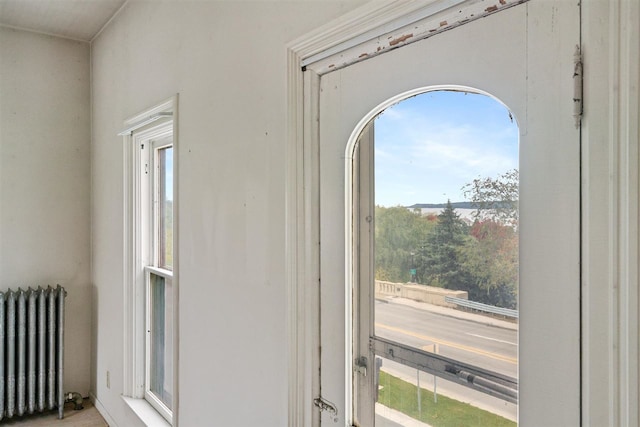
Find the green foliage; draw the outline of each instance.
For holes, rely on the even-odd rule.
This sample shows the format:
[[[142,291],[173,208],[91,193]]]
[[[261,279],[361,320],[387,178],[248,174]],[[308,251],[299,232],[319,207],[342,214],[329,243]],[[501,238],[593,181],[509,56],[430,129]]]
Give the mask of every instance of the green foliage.
[[[515,309],[517,305],[518,261],[518,234],[512,227],[489,221],[476,221],[469,232],[471,236],[462,252],[464,260],[463,268],[467,271],[470,282],[468,287],[469,299],[480,302],[507,308]]]
[[[378,280],[397,282],[407,282],[411,280],[410,269],[415,268],[416,251],[421,242],[433,227],[433,222],[417,213],[400,206],[387,208],[377,206],[375,210],[375,229],[376,249],[375,254],[376,276]]]
[[[463,289],[468,281],[466,272],[463,267],[464,259],[463,250],[469,239],[468,232],[468,226],[461,220],[448,200],[446,207],[437,217],[437,222],[418,250],[418,278],[420,283],[452,289]]]
[[[421,408],[418,407],[417,392],[417,387],[381,370],[380,375],[380,387],[378,402],[383,405],[401,412],[413,418],[424,422],[434,427],[458,427],[462,426],[469,427],[478,426],[506,427],[516,426],[515,422],[465,403],[441,395],[437,395],[437,403],[434,402],[433,392],[421,388]]]
[[[418,208],[411,210],[400,206],[391,208],[375,207],[375,247],[376,279],[394,282],[416,281],[417,283],[451,289],[468,291],[470,300],[512,309],[517,308],[518,272],[518,173],[516,169],[494,178],[478,178],[463,188],[477,208],[474,224],[470,226],[461,219],[449,200],[439,215],[422,216]],[[416,277],[411,277],[410,270],[416,268]]]
[[[158,230],[164,234],[164,238],[163,247],[159,250],[164,251],[164,265],[161,267],[168,267],[173,268],[173,249],[174,251],[173,242],[173,202],[170,200],[166,200],[164,204],[164,209],[162,209],[161,215],[163,215],[162,222],[162,230]]]

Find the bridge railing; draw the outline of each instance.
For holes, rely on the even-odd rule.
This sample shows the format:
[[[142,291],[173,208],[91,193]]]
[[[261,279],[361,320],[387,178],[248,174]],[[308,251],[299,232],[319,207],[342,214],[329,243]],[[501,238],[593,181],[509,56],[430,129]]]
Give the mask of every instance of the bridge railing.
[[[445,298],[446,302],[458,305],[458,306],[484,312],[493,314],[500,315],[511,318],[518,319],[518,310],[503,308],[485,304],[464,299],[447,296]]]

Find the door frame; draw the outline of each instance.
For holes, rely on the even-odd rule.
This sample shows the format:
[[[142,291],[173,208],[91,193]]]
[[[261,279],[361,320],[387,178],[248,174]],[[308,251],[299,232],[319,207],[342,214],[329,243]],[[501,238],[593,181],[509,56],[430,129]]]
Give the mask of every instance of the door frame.
[[[528,0],[502,0],[491,6],[477,0],[417,0],[410,2],[396,0],[392,2],[374,2],[368,3],[288,44],[287,49],[287,99],[288,105],[287,128],[285,203],[286,232],[285,239],[286,275],[288,305],[287,318],[289,340],[288,363],[289,369],[288,426],[317,426],[320,421],[319,412],[314,410],[313,401],[320,396],[320,372],[315,372],[320,356],[320,333],[319,287],[320,269],[319,194],[318,117],[321,75],[437,34],[523,3]],[[350,314],[346,313],[347,325],[351,324]]]
[[[639,392],[638,358],[639,306],[638,225],[639,221],[638,148],[640,143],[638,118],[640,114],[639,98],[640,5],[626,0],[595,1],[581,1],[581,40],[585,69],[584,90],[585,96],[582,130],[582,303],[581,339],[582,367],[582,425],[637,425],[640,419],[637,404]],[[303,63],[318,54],[344,54],[345,62],[361,60],[361,55],[376,54],[381,36],[401,30],[403,25],[422,14],[430,17],[446,1],[418,0],[411,2],[375,3],[367,4],[287,45],[287,125],[285,199],[285,267],[288,304],[287,323],[289,340],[288,357],[288,426],[317,425],[318,418],[312,402],[319,394],[318,373],[311,371],[318,357],[319,230],[313,225],[317,223],[317,157],[317,106],[311,95],[318,92],[319,75],[312,70],[305,73]],[[355,48],[365,44],[374,48],[359,52]],[[419,38],[415,35],[399,45]]]

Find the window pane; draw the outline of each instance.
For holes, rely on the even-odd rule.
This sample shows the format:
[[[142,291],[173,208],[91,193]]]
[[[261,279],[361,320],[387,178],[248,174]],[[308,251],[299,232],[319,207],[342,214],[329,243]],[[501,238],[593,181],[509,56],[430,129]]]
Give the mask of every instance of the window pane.
[[[488,96],[464,92],[434,91],[405,100],[384,111],[375,121],[375,332],[374,336],[405,345],[417,350],[434,353],[479,369],[516,379],[518,362],[518,332],[517,311],[518,281],[518,129],[512,115],[506,107]],[[382,366],[382,378],[387,381],[378,408],[385,407],[428,423],[442,411],[457,425],[514,425],[517,418],[517,405],[474,389],[437,378],[438,392],[423,401],[416,385],[430,385],[432,394],[434,376],[386,359]]]
[[[380,368],[376,375],[377,397],[375,408],[375,427],[422,426],[476,426],[507,427],[515,425],[513,412],[515,406],[480,391],[473,390],[459,384],[387,359],[376,358]]]
[[[173,263],[173,149],[170,145],[170,147],[158,149],[158,170],[159,174],[158,179],[158,248],[158,266],[172,271]]]
[[[170,409],[172,409],[173,371],[173,337],[172,314],[173,305],[172,298],[172,280],[150,273],[150,307],[151,311],[150,340],[150,369],[149,390]]]

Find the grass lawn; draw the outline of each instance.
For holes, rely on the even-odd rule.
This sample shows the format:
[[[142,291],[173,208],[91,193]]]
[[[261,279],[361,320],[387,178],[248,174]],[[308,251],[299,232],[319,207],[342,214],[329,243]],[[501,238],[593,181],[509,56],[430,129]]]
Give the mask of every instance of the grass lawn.
[[[436,403],[434,403],[433,392],[421,388],[421,396],[422,410],[420,415],[417,398],[417,386],[381,371],[379,396],[378,403],[401,412],[411,417],[422,421],[434,427],[469,427],[473,426],[484,427],[500,427],[504,426],[514,427],[517,423],[462,402],[457,401],[438,394]]]

